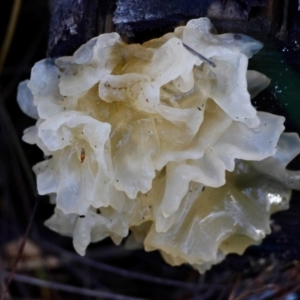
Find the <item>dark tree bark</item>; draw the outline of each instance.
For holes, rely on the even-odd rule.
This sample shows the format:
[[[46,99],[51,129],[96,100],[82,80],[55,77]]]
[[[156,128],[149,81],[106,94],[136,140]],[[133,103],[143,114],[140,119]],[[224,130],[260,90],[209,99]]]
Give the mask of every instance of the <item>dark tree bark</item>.
[[[97,34],[114,30],[118,32],[125,38],[130,37],[130,41],[140,42],[172,30],[176,26],[186,23],[189,19],[206,16],[211,18],[220,32],[232,31],[246,33],[252,31],[276,35],[278,32],[280,39],[285,39],[289,33],[291,38],[295,39],[299,37],[300,26],[297,0],[176,0],[70,0],[50,0],[52,11],[48,49],[48,56],[53,57],[72,54],[79,46]],[[284,6],[288,2],[288,15],[284,17]]]
[[[49,3],[51,4],[52,14],[49,33],[48,56],[53,58],[65,55],[69,55],[71,54],[84,43],[96,35],[97,31],[98,7],[98,0],[53,0]]]

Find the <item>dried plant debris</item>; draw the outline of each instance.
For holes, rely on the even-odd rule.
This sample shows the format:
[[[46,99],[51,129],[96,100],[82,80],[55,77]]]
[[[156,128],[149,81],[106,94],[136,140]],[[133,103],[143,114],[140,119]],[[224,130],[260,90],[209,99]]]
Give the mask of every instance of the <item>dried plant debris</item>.
[[[48,158],[34,166],[39,194],[48,195],[55,206],[55,212],[45,225],[62,234],[72,236],[75,250],[84,256],[88,244],[109,237],[118,245],[131,231],[139,244],[147,251],[159,250],[166,261],[172,265],[188,263],[201,272],[224,259],[227,253],[242,253],[249,245],[258,244],[270,231],[270,214],[288,208],[291,190],[300,188],[299,172],[286,170],[286,166],[300,151],[300,139],[296,133],[284,133],[283,117],[256,111],[249,100],[269,84],[269,79],[261,73],[247,69],[249,59],[261,49],[261,43],[247,36],[236,34],[217,35],[209,19],[190,20],[186,26],[176,28],[174,32],[142,44],[125,44],[117,33],[103,34],[80,47],[72,56],[58,58],[55,62],[43,60],[33,66],[30,80],[20,84],[18,100],[23,111],[33,117],[38,116],[36,125],[25,130],[24,141],[38,145]],[[127,243],[136,245],[130,238]]]

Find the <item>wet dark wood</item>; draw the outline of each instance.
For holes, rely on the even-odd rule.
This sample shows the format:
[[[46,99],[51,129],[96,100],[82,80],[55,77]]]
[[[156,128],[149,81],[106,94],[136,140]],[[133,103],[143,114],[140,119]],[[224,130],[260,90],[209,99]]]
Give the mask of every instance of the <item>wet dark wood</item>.
[[[274,22],[274,18],[280,23],[280,18],[273,11],[281,12],[282,0],[177,0],[167,1],[163,0],[50,0],[50,5],[52,14],[49,33],[48,56],[53,57],[72,54],[79,46],[97,34],[114,30],[118,32],[124,37],[132,37],[132,40],[139,41],[143,38],[147,39],[166,32],[179,25],[186,23],[189,19],[194,18],[207,16],[214,20],[219,30],[224,31],[232,30],[237,31],[244,31],[245,28],[252,27],[261,30],[262,26],[265,31],[269,31]]]
[[[300,27],[300,18],[298,10],[298,0],[176,0],[168,1],[164,0],[50,0],[52,15],[49,33],[48,56],[53,57],[72,54],[80,45],[99,33],[117,31],[125,38],[129,38],[131,42],[141,42],[170,31],[175,27],[186,23],[189,19],[207,16],[211,19],[220,32],[232,31],[245,33],[255,31],[273,35],[284,40],[288,37],[293,41],[299,37]],[[285,7],[288,12],[284,18]]]
[[[48,57],[57,57],[71,54],[84,43],[96,35],[97,31],[98,9],[98,0],[50,0],[51,8],[51,17],[49,33],[48,52]]]
[[[114,17],[114,21],[116,25],[127,24],[137,24],[141,22],[153,21],[171,18],[172,19],[189,18],[207,16],[214,17],[221,19],[246,20],[249,16],[252,7],[260,7],[267,6],[268,1],[264,0],[259,1],[255,0],[229,0],[225,1],[221,0],[176,0],[172,1],[158,0],[117,0],[117,8]]]

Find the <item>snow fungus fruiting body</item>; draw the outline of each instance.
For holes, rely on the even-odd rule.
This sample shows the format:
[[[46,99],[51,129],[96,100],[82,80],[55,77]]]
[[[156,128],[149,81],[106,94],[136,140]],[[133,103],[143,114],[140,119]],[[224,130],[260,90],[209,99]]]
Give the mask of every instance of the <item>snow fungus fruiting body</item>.
[[[172,265],[189,263],[202,272],[219,262],[229,253],[242,253],[248,245],[258,244],[270,231],[270,214],[287,208],[292,188],[300,188],[299,172],[286,170],[286,166],[300,151],[300,140],[297,134],[283,133],[284,118],[264,112],[257,112],[250,100],[269,84],[269,79],[261,73],[247,69],[249,60],[263,45],[259,42],[245,35],[228,34],[218,35],[212,33],[212,26],[207,17],[189,21],[185,27],[179,27],[173,32],[140,45],[123,43],[117,33],[103,34],[80,47],[73,56],[58,58],[55,62],[46,59],[39,62],[33,67],[30,80],[20,84],[18,98],[21,109],[30,116],[37,119],[36,125],[25,130],[23,140],[31,144],[37,144],[48,158],[34,167],[39,195],[49,195],[55,206],[55,213],[45,224],[53,230],[73,237],[74,248],[83,256],[89,243],[99,241],[109,236],[117,245],[132,232],[126,243],[128,247],[139,244],[148,251],[159,250],[166,261]],[[209,64],[187,49],[185,45],[209,59]]]

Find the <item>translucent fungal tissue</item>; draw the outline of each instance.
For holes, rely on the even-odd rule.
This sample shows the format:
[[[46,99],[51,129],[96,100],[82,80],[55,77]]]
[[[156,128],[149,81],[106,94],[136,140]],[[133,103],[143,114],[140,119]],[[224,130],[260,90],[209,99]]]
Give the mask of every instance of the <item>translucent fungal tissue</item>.
[[[103,34],[80,47],[72,56],[40,61],[33,67],[30,80],[20,83],[18,101],[22,110],[30,116],[37,119],[36,125],[25,130],[23,141],[39,146],[47,159],[34,166],[39,194],[48,195],[55,206],[54,214],[45,225],[62,234],[72,236],[75,250],[84,256],[88,244],[109,237],[118,245],[128,234],[127,247],[142,246],[147,251],[159,250],[166,261],[172,265],[190,264],[201,272],[224,259],[227,253],[242,253],[250,245],[258,244],[270,231],[270,214],[288,208],[291,190],[300,188],[299,172],[286,170],[286,166],[300,151],[300,139],[296,133],[283,133],[284,118],[265,112],[257,112],[250,100],[269,84],[269,79],[261,73],[247,69],[249,59],[262,48],[261,43],[249,37],[238,34],[215,34],[215,30],[207,17],[189,21],[186,26],[176,28],[174,32],[142,44],[125,44],[117,33]]]

